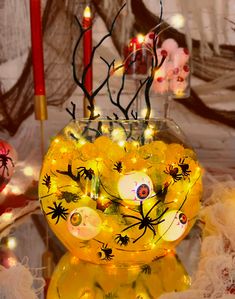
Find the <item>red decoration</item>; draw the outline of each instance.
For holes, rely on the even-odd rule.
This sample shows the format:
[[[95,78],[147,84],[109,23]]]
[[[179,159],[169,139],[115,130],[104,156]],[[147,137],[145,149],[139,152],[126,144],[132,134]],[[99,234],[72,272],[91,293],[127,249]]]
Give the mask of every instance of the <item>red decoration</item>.
[[[84,11],[83,18],[83,28],[84,30],[89,29],[84,33],[83,42],[83,55],[84,69],[89,64],[91,60],[92,50],[92,21],[90,8],[91,7],[87,6]],[[84,86],[85,84],[86,90],[90,93],[92,93],[92,65],[88,68],[85,78]]]
[[[14,169],[16,157],[16,153],[14,149],[6,142],[2,140],[0,140],[0,192],[2,191],[10,180],[12,176]]]
[[[42,33],[41,12],[41,5],[40,0],[30,0],[30,11],[31,27],[31,31],[32,53],[33,72],[34,76],[34,87],[35,95],[45,95],[45,85],[44,74],[43,51]]]
[[[148,67],[148,61],[147,50],[144,43],[144,37],[141,35],[138,36],[131,39],[128,46],[124,49],[125,65],[126,73],[128,74],[135,75],[144,75],[147,73]]]

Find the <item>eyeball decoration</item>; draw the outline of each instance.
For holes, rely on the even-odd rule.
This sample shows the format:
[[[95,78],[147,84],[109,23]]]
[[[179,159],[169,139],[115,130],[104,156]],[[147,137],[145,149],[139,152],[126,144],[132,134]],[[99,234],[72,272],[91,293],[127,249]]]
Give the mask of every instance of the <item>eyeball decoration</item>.
[[[69,216],[67,221],[68,227],[68,229],[72,235],[79,239],[84,240],[88,240],[93,238],[100,233],[101,225],[102,222],[98,214],[92,209],[88,207],[81,207],[72,211]]]
[[[164,215],[164,221],[159,224],[158,226],[158,230],[159,234],[163,240],[170,242],[174,241],[182,237],[184,234],[186,230],[188,225],[188,221],[187,217],[183,212],[176,210],[171,210]]]
[[[151,196],[153,192],[153,185],[151,180],[150,177],[143,172],[137,171],[133,172],[127,173],[120,178],[118,182],[118,189],[120,197],[126,202],[130,204],[139,205],[139,203],[145,200]]]

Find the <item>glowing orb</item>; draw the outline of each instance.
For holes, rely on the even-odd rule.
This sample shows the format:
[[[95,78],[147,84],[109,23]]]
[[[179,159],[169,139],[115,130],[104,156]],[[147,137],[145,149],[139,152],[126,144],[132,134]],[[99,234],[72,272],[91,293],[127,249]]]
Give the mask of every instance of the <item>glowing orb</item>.
[[[125,201],[131,204],[138,204],[142,201],[148,198],[152,195],[153,187],[152,181],[151,180],[149,176],[143,172],[138,171],[134,171],[126,174],[121,177],[118,182],[118,189],[120,197]]]
[[[68,227],[69,230],[72,235],[80,239],[85,240],[89,240],[99,234],[101,227],[101,219],[96,211],[88,207],[81,207],[72,211],[69,216],[67,221]]]
[[[163,240],[168,241],[174,241],[182,237],[185,232],[187,228],[188,223],[187,216],[183,213],[180,211],[176,210],[172,210],[170,211],[165,213],[165,214],[162,219],[164,219],[164,221],[158,225],[158,231]]]

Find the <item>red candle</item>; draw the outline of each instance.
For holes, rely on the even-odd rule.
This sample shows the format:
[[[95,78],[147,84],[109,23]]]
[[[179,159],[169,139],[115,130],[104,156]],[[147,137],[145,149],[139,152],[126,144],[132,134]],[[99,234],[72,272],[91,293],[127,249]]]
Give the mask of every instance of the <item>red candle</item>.
[[[40,0],[30,0],[30,11],[31,27],[31,31],[32,53],[33,72],[34,78],[34,87],[35,95],[45,95],[45,85],[44,74],[43,53],[42,32],[41,13],[41,9]]]
[[[90,29],[85,32],[83,40],[83,56],[84,68],[90,63],[92,51],[92,29],[91,29],[92,24],[91,11],[89,6],[87,6],[84,11],[83,18],[83,28],[86,29],[90,28]],[[92,93],[92,65],[91,65],[88,70],[85,79],[85,86],[88,92],[91,93]]]

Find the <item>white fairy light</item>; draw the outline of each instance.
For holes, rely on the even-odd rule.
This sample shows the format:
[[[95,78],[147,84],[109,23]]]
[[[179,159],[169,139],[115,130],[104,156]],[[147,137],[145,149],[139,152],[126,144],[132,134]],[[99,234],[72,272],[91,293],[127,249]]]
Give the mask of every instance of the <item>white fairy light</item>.
[[[180,29],[184,27],[185,23],[185,19],[183,15],[178,13],[176,14],[175,14],[170,18],[170,22],[171,26],[177,29]]]
[[[10,250],[14,250],[17,246],[17,239],[14,237],[8,237],[6,245]]]
[[[24,175],[27,176],[33,176],[34,171],[32,167],[30,166],[26,166],[23,170]]]

